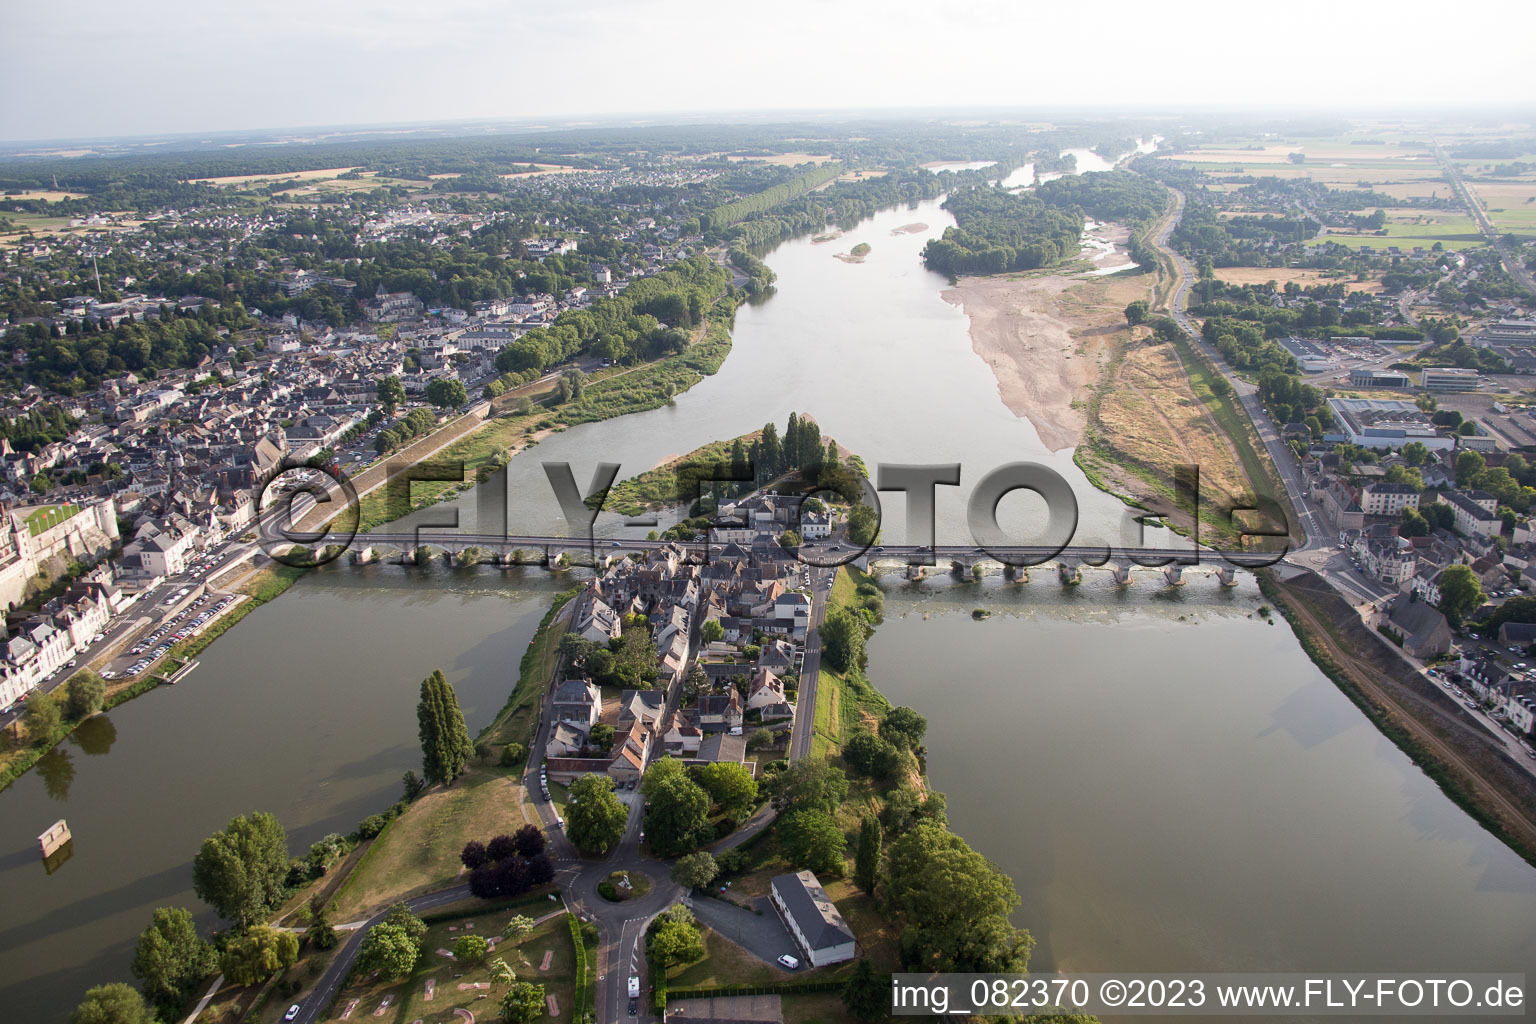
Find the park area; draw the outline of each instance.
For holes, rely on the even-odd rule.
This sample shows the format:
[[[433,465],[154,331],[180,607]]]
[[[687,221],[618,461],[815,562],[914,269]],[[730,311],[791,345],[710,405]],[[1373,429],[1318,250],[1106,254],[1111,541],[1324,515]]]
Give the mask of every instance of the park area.
[[[547,1013],[556,1020],[569,1020],[575,997],[576,958],[571,929],[561,905],[543,896],[524,905],[458,915],[436,913],[422,919],[428,924],[423,954],[407,979],[394,981],[374,976],[354,978],[342,989],[323,1020],[357,1022],[373,1020],[429,1024],[464,1024],[501,1019],[500,1003],[509,986],[492,980],[492,965],[499,957],[510,967],[517,981],[543,986]],[[453,956],[455,944],[465,936],[484,936],[489,946],[484,955],[471,961],[460,961]],[[521,942],[506,938],[508,921],[516,915],[534,916],[538,923]]]
[[[375,839],[335,899],[335,919],[341,921],[354,920],[392,900],[452,885],[463,870],[458,854],[470,840],[485,842],[497,835],[512,833],[529,821],[524,814],[523,789],[514,770],[489,767],[473,768],[450,787],[433,789],[416,800]]]

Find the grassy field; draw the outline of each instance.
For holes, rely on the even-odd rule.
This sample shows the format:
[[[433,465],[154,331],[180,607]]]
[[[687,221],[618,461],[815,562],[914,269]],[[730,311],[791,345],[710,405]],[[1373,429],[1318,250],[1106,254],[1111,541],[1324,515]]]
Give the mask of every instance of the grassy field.
[[[514,770],[477,766],[448,788],[437,788],[420,797],[375,840],[336,897],[334,920],[351,921],[394,900],[453,884],[462,869],[458,854],[469,840],[487,841],[498,834],[509,834],[528,822],[523,813],[523,791]]]
[[[30,535],[34,537],[47,530],[69,519],[80,511],[80,506],[73,504],[44,506],[27,515],[27,523]]]
[[[856,728],[873,720],[890,707],[889,702],[857,672],[842,674],[835,672],[824,661],[819,675],[810,755],[814,757],[835,754]],[[835,576],[829,606],[851,606],[857,603],[856,590],[859,584],[870,580],[869,576],[851,565],[842,567]]]
[[[1286,283],[1295,282],[1305,287],[1321,284],[1342,283],[1347,291],[1374,294],[1380,293],[1383,287],[1379,281],[1357,281],[1347,276],[1326,274],[1324,271],[1296,268],[1249,267],[1224,267],[1215,269],[1216,280],[1237,285],[1263,285],[1272,281],[1283,287]]]
[[[467,933],[493,938],[502,934],[507,920],[521,911],[508,909],[476,914],[430,924],[424,943],[426,951],[410,978],[399,982],[355,978],[342,990],[324,1021],[365,1020],[378,1017],[391,1022],[493,1021],[499,1018],[499,1001],[505,990],[492,986],[486,964],[459,963],[437,952],[451,949],[456,939]],[[553,1020],[568,1021],[574,1002],[575,957],[570,930],[562,913],[540,923],[517,947],[501,942],[486,959],[504,958],[520,980],[543,985],[547,996],[553,996],[558,1011]],[[432,999],[426,997],[428,983],[433,985]],[[465,1018],[457,1013],[460,1008],[473,1016]],[[537,907],[520,912],[537,914]]]
[[[566,630],[565,608],[578,591],[574,589],[557,596],[537,629],[532,643],[520,662],[519,676],[505,704],[494,719],[482,731],[476,739],[498,745],[515,742],[528,747],[537,722],[537,715],[543,696],[550,684],[559,659],[558,645]]]
[[[1469,186],[1477,196],[1497,230],[1511,232],[1519,235],[1536,237],[1536,180],[1517,181],[1484,181],[1468,182]]]
[[[740,440],[748,450],[761,434],[760,429],[736,439],[712,442],[686,454],[669,458],[657,466],[617,483],[610,489],[605,506],[607,510],[630,516],[639,515],[649,507],[677,502],[679,498],[677,470],[682,465],[695,462],[711,463],[729,460],[733,440]]]
[[[542,426],[557,429],[660,407],[718,369],[730,349],[730,338],[725,325],[716,318],[710,321],[700,341],[682,353],[588,383],[582,398],[555,409],[538,406],[530,413],[500,415],[460,437],[437,454],[436,458],[464,461],[467,483],[417,482],[412,485],[410,503],[391,504],[384,486],[361,498],[359,530],[366,531],[431,504],[449,492],[469,489],[478,471],[506,452],[523,450]]]

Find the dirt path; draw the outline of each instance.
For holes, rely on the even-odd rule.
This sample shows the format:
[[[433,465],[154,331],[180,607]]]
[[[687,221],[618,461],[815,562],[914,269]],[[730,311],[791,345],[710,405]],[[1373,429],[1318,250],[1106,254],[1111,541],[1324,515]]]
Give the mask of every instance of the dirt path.
[[[1453,773],[1457,782],[1467,790],[1478,805],[1498,821],[1527,850],[1536,850],[1536,816],[1486,780],[1482,772],[1435,732],[1403,707],[1391,689],[1380,681],[1380,671],[1366,660],[1344,650],[1330,631],[1304,600],[1291,596],[1282,585],[1288,608],[1300,618],[1333,661],[1366,698]],[[1427,705],[1449,728],[1460,730],[1466,726],[1440,709]]]

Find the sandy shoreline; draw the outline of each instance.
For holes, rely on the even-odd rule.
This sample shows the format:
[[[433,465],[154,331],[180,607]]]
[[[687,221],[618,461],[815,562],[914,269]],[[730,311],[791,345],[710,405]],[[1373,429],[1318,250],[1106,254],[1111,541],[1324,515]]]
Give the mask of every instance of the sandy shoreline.
[[[1077,446],[1082,439],[1087,420],[1085,409],[1073,405],[1086,399],[1098,379],[1107,343],[1123,324],[1121,306],[1104,305],[1102,276],[1133,265],[1123,250],[1130,231],[1117,223],[1091,223],[1085,233],[1080,258],[1091,261],[1095,268],[1084,273],[1027,277],[1012,275],[964,278],[941,293],[944,300],[960,307],[968,315],[973,350],[989,365],[997,381],[1000,397],[1012,413],[1030,420],[1044,444],[1053,452]],[[1076,286],[1093,284],[1093,288],[1067,293]],[[1126,287],[1118,283],[1112,293]]]
[[[1000,396],[1013,415],[1029,418],[1044,445],[1054,452],[1075,446],[1081,439],[1087,416],[1072,404],[1098,377],[1098,361],[1090,353],[1076,354],[1081,343],[1071,335],[1074,326],[1061,314],[1059,296],[1078,280],[1059,275],[1032,278],[968,277],[940,293],[946,301],[961,308],[969,318],[972,349],[988,364],[997,380]]]

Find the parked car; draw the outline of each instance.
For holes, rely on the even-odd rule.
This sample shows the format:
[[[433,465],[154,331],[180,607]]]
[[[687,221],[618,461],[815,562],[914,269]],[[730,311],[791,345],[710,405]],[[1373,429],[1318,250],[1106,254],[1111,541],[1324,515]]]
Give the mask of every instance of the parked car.
[[[795,970],[799,968],[801,962],[795,957],[788,954],[784,954],[777,957],[777,962],[787,970]]]

